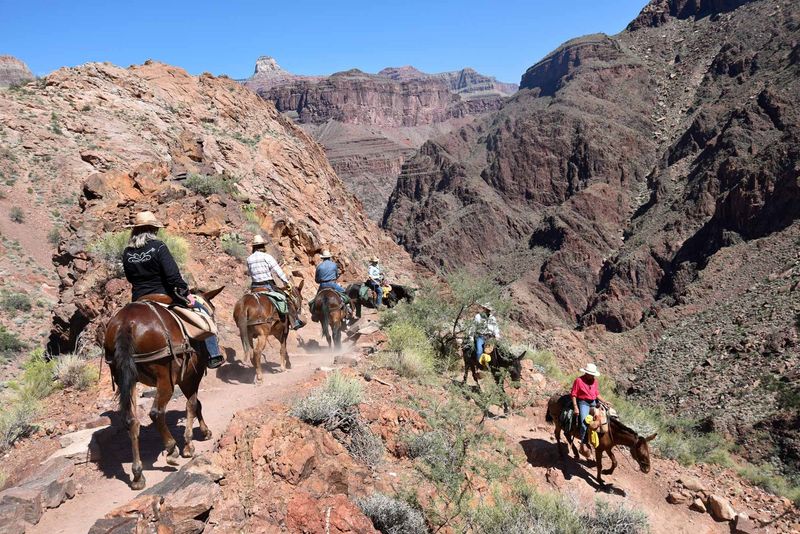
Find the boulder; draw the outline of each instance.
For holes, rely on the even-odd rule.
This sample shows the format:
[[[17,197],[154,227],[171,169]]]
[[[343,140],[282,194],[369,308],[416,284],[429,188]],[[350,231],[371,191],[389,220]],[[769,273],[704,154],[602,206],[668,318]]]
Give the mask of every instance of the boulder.
[[[72,460],[76,463],[82,463],[92,461],[99,461],[101,457],[101,451],[100,442],[105,430],[111,427],[107,424],[99,427],[88,428],[60,436],[59,441],[62,448],[54,452],[48,459],[65,458]]]
[[[287,505],[286,526],[290,532],[314,534],[323,532],[334,534],[379,534],[374,528],[370,519],[365,516],[358,507],[343,494],[339,494],[321,499],[317,499],[305,491],[299,491],[292,498]]]
[[[698,479],[694,477],[687,477],[689,476],[680,478],[677,482],[681,484],[685,489],[692,491],[706,491],[705,485]]]
[[[747,514],[742,513],[738,513],[734,519],[733,534],[757,534],[760,530],[755,521],[749,518]]]
[[[690,509],[697,512],[702,513],[706,513],[707,509],[703,500],[699,498],[695,498],[690,506]]]
[[[691,498],[691,496],[679,491],[671,491],[667,496],[666,500],[671,504],[682,504],[688,502]]]
[[[15,487],[5,490],[0,493],[0,531],[4,531],[15,525],[25,522],[36,525],[41,517],[44,509],[41,492],[30,488]]]
[[[734,510],[727,499],[715,494],[709,496],[706,504],[709,512],[716,521],[732,521],[736,515]]]
[[[87,534],[138,534],[138,528],[137,530],[138,520],[136,517],[116,517],[112,518],[102,518],[96,521]]]
[[[176,524],[202,516],[211,509],[219,493],[219,487],[214,478],[205,467],[212,463],[206,456],[202,455],[195,458],[180,469],[166,478],[161,482],[141,493],[140,497],[160,495],[163,499],[159,511],[160,518],[169,517],[172,523]]]

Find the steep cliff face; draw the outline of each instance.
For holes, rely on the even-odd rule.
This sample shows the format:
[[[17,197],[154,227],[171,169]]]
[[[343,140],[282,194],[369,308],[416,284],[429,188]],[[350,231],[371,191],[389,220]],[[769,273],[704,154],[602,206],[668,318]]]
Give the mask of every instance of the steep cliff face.
[[[799,366],[796,286],[800,273],[796,260],[800,191],[799,115],[796,100],[800,70],[800,9],[796,2],[688,1],[651,2],[625,32],[613,37],[594,35],[570,41],[526,71],[519,92],[496,112],[449,136],[433,139],[409,160],[388,205],[383,223],[418,260],[429,266],[460,266],[478,262],[501,281],[510,283],[521,320],[535,326],[583,328],[617,348],[616,354],[599,355],[609,367],[636,369],[628,385],[648,400],[659,399],[682,414],[703,414],[711,428],[761,438],[755,456],[780,458],[792,469],[798,469],[798,420],[783,409],[798,389],[791,370]],[[773,439],[762,439],[769,428]]]
[[[0,94],[0,150],[4,152],[0,172],[15,179],[1,203],[22,208],[24,220],[13,228],[31,236],[30,243],[21,239],[22,247],[42,248],[52,227],[60,231],[62,239],[54,255],[59,287],[51,347],[60,350],[70,349],[82,328],[98,326],[130,293],[99,245],[104,232],[119,232],[137,210],[153,210],[171,233],[184,237],[190,246],[186,272],[198,287],[228,286],[219,301],[223,315],[227,314],[247,283],[240,259],[223,252],[223,240],[248,242],[257,231],[269,239],[271,247],[294,277],[313,287],[313,257],[322,247],[333,249],[344,266],[347,280],[363,278],[363,259],[377,251],[399,278],[412,269],[408,256],[367,219],[358,201],[347,192],[327,161],[322,148],[271,105],[232,80],[204,75],[195,78],[179,68],[152,63],[124,69],[101,63],[56,71],[41,82]],[[204,176],[217,185],[204,191],[191,184]]]
[[[426,74],[410,66],[384,69],[377,74],[368,74],[355,69],[326,77],[293,75],[280,68],[273,58],[263,57],[258,60],[254,75],[243,83],[264,98],[273,102],[278,110],[294,118],[322,144],[335,170],[349,188],[362,202],[372,220],[379,222],[403,161],[426,140],[435,134],[444,133],[472,120],[474,116],[498,109],[502,98],[516,90],[516,85],[502,83],[469,69],[439,74]]]
[[[5,87],[25,82],[34,79],[34,75],[24,62],[12,56],[4,55],[0,55],[0,87]]]

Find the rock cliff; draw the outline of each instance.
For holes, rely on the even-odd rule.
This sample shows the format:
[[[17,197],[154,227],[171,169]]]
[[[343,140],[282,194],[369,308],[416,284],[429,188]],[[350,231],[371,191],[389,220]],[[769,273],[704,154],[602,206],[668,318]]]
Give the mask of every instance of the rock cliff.
[[[33,74],[24,62],[12,56],[4,55],[0,55],[0,87],[5,87],[22,83],[34,79]]]
[[[592,355],[608,367],[632,371],[623,381],[644,398],[687,416],[701,414],[705,427],[758,440],[755,457],[781,458],[787,468],[798,470],[798,419],[784,410],[799,391],[793,371],[800,363],[797,347],[797,240],[800,113],[792,95],[798,94],[800,9],[796,2],[657,0],[648,5],[626,31],[616,36],[593,35],[570,41],[527,70],[521,81],[521,90],[497,111],[449,135],[429,141],[405,164],[384,216],[384,224],[423,265],[454,267],[477,263],[511,287],[521,321],[539,328],[579,328],[613,353]]]

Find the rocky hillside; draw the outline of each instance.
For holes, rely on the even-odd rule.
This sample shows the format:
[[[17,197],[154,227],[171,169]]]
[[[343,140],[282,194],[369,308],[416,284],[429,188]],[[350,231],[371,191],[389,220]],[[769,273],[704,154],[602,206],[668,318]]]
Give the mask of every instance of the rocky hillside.
[[[51,349],[70,351],[79,332],[90,323],[97,324],[130,295],[110,255],[115,243],[106,233],[119,232],[137,210],[150,209],[166,223],[168,232],[184,238],[188,244],[187,272],[198,287],[229,286],[220,303],[230,309],[247,281],[239,256],[256,231],[271,239],[273,251],[284,261],[287,271],[313,285],[312,263],[322,247],[333,249],[345,266],[348,280],[363,278],[364,258],[376,252],[399,277],[412,269],[406,253],[379,232],[330,167],[320,146],[272,106],[232,80],[205,75],[194,77],[175,67],[150,63],[125,69],[106,64],[92,64],[58,70],[40,81],[0,93],[0,169],[5,181],[2,187],[5,288],[27,294],[31,300],[57,298]],[[27,314],[40,333],[49,318],[34,307]],[[4,312],[3,323],[17,332],[14,319]]]
[[[477,264],[511,286],[520,321],[539,328],[584,329],[580,337],[598,342],[584,353],[633,373],[621,376],[645,399],[703,421],[703,426],[761,443],[752,453],[759,458],[779,458],[795,473],[800,464],[796,397],[798,393],[797,298],[798,189],[800,116],[795,103],[800,71],[800,10],[796,2],[741,1],[719,2],[659,0],[648,5],[626,31],[616,36],[594,35],[570,41],[530,68],[522,77],[521,90],[496,112],[450,135],[428,142],[405,164],[386,211],[384,224],[423,265],[448,267]]]
[[[12,56],[4,55],[0,55],[0,87],[5,87],[22,83],[34,79],[34,75],[24,62]]]
[[[275,104],[277,109],[294,118],[322,144],[333,167],[349,189],[361,200],[370,218],[379,222],[403,162],[428,139],[439,134],[447,133],[471,121],[475,115],[498,108],[502,99],[516,91],[517,85],[503,83],[470,69],[436,74],[424,73],[410,66],[384,69],[376,74],[367,74],[356,69],[327,76],[301,76],[284,71],[274,59],[266,56],[258,59],[254,74],[244,84]]]

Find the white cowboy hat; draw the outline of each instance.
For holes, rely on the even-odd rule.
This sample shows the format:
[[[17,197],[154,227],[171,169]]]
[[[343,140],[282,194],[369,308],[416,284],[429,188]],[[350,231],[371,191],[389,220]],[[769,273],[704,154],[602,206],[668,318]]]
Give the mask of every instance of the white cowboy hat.
[[[153,213],[149,211],[144,211],[139,213],[135,216],[134,223],[130,225],[126,225],[126,228],[151,227],[159,228],[163,228],[165,226],[159,222]]]
[[[596,365],[593,363],[588,363],[585,368],[580,368],[579,370],[582,374],[586,374],[591,375],[596,377],[601,375],[597,369]]]
[[[487,302],[483,302],[485,303],[480,303],[479,306],[491,312],[492,311],[494,311],[494,309],[491,303]]]
[[[255,246],[266,245],[266,242],[261,235],[255,235],[252,241],[251,246]]]
[[[327,249],[324,249],[320,255],[321,260],[322,259],[328,259],[332,257],[332,256],[331,252]]]
[[[379,258],[377,256],[373,256],[369,259],[370,263],[377,263],[379,262]]]

